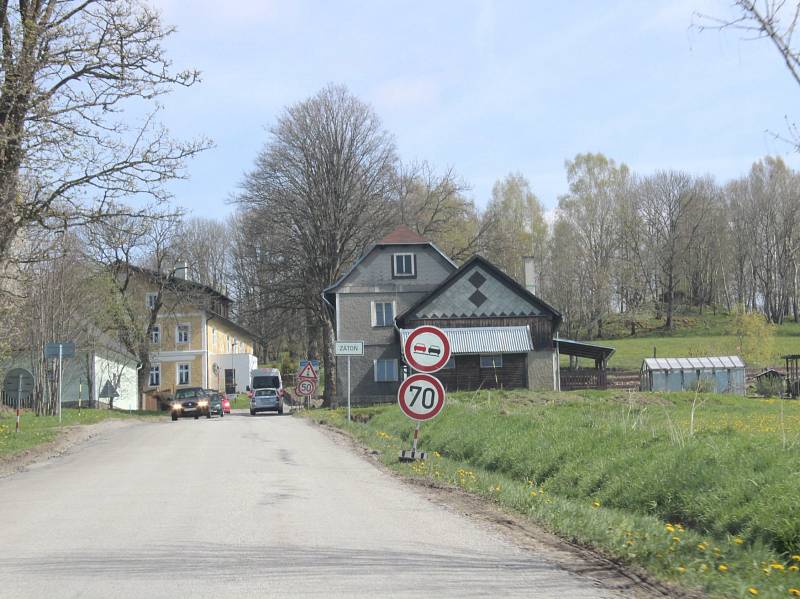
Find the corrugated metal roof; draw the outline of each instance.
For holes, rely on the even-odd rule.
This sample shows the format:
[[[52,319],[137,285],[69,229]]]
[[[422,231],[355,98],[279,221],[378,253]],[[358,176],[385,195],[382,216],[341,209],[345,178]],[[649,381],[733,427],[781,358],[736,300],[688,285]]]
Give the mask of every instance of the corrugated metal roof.
[[[681,358],[648,358],[644,360],[642,368],[650,370],[685,370],[708,369],[717,368],[721,369],[736,368],[744,368],[744,364],[738,356],[723,356],[721,357],[703,357]]]
[[[442,329],[450,342],[452,354],[524,353],[534,350],[528,326],[511,326],[509,327],[484,327],[446,328]],[[400,329],[401,336],[403,345],[413,329]]]

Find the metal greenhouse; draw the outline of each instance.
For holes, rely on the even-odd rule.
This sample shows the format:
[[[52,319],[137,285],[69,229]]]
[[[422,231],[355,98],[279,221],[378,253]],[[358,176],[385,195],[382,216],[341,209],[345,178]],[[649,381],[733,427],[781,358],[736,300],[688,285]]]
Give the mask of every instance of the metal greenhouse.
[[[671,358],[649,358],[644,360],[640,372],[640,389],[644,391],[693,391],[699,388],[708,391],[745,395],[745,365],[738,356],[724,356],[720,357]]]

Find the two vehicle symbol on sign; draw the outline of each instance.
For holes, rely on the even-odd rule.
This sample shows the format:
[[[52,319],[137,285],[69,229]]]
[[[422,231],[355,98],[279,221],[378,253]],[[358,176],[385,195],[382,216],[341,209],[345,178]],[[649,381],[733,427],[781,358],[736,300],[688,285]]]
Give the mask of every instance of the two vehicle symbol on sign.
[[[451,351],[449,340],[442,330],[433,326],[425,325],[416,328],[411,332],[403,345],[403,351],[405,359],[409,366],[416,371],[431,374],[443,368],[450,359]]]

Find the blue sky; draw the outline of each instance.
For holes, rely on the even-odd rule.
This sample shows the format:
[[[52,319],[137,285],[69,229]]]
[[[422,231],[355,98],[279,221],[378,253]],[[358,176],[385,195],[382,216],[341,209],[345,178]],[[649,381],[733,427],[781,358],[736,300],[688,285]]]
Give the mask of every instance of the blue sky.
[[[167,45],[175,66],[200,68],[204,81],[191,89],[176,91],[164,100],[163,120],[177,138],[209,135],[217,146],[189,164],[189,179],[170,184],[177,202],[198,216],[220,217],[234,209],[224,203],[234,192],[268,137],[268,129],[285,106],[311,96],[329,82],[343,83],[378,112],[404,160],[427,160],[440,169],[452,166],[471,188],[469,194],[481,208],[489,200],[493,183],[510,172],[522,172],[548,210],[567,189],[564,161],[583,151],[601,152],[641,173],[671,168],[712,175],[720,182],[746,173],[753,161],[767,154],[780,154],[797,169],[800,161],[792,149],[772,136],[787,132],[787,121],[800,121],[800,87],[793,83],[775,50],[764,41],[745,41],[738,32],[696,31],[690,28],[694,13],[731,15],[730,3],[711,0],[556,2],[321,2],[251,0],[223,3],[213,0],[155,0],[166,22],[179,28]]]

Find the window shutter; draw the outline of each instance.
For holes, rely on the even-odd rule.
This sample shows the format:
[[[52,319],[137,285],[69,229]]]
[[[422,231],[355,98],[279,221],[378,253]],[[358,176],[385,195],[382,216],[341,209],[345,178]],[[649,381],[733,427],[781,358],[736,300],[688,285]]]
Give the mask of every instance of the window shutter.
[[[376,305],[375,301],[371,301],[370,303],[371,317],[371,326],[375,327],[377,325],[376,314]]]
[[[373,366],[374,382],[378,382],[378,377],[377,360],[373,360]]]

